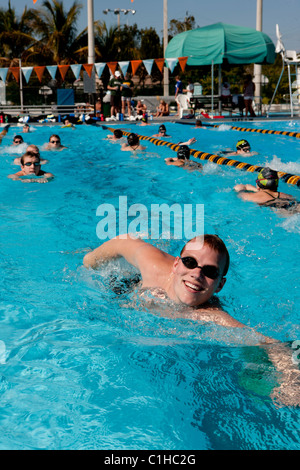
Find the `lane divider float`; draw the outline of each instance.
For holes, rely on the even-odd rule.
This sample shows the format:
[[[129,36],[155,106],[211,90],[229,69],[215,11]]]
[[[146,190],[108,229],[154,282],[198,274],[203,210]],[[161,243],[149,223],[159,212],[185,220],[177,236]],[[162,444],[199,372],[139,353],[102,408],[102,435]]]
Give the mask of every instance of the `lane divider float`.
[[[254,172],[260,172],[264,167],[262,166],[252,165],[248,163],[235,160],[218,155],[200,151],[201,150],[190,149],[190,154],[195,158],[212,162],[221,165],[230,166],[238,169],[243,171]],[[140,140],[146,140],[158,146],[167,146],[172,150],[177,152],[181,144],[176,144],[149,136],[145,136],[137,134]],[[278,171],[278,177],[283,181],[288,184],[294,185],[300,188],[300,176]],[[110,130],[113,133],[115,129],[107,126],[102,126],[102,128]],[[122,131],[125,136],[129,136],[132,132],[127,132],[122,129]]]

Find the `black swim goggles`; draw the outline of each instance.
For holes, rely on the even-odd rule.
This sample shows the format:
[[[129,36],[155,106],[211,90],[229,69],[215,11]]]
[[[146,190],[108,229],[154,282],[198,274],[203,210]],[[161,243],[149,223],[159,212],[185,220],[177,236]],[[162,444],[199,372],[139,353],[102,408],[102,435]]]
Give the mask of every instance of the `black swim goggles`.
[[[219,269],[216,266],[210,265],[199,266],[197,260],[194,258],[190,256],[186,257],[179,257],[186,268],[191,269],[200,268],[204,276],[213,280],[217,279],[220,273]]]

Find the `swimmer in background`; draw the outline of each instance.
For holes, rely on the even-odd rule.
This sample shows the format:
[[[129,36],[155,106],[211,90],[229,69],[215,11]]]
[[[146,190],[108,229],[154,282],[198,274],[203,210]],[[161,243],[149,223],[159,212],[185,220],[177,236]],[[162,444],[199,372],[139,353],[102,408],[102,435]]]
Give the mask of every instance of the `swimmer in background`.
[[[110,140],[116,141],[121,139],[123,136],[123,131],[119,129],[116,129],[114,130],[112,135],[110,134],[106,137]]]
[[[166,134],[166,128],[164,124],[163,124],[159,126],[159,131],[158,133],[153,135],[152,137],[171,137],[171,136]]]
[[[202,125],[202,121],[199,119],[197,119],[195,123],[195,128],[202,128],[203,126]]]
[[[30,127],[26,122],[23,126],[23,133],[29,133],[30,131]]]
[[[256,186],[249,184],[237,184],[233,189],[239,193],[239,195],[243,200],[255,202],[260,206],[284,210],[286,214],[300,212],[300,204],[291,195],[280,192],[278,192],[278,186],[279,180],[277,171],[273,170],[268,167],[264,167],[259,173],[256,182]]]
[[[193,161],[190,160],[190,150],[188,146],[186,145],[181,145],[178,150],[177,153],[177,157],[175,158],[166,158],[165,161],[167,165],[172,165],[176,166],[183,167],[190,170],[201,170],[203,167],[200,163]]]
[[[40,158],[40,152],[37,146],[33,144],[31,144],[27,147],[26,152],[26,153],[29,152],[33,153],[39,157],[41,165],[48,163],[48,160]],[[13,164],[18,165],[22,164],[21,163],[21,157],[14,159]]]
[[[66,128],[69,127],[74,129],[76,128],[74,124],[72,122],[71,123],[69,119],[65,119],[64,122],[64,126],[63,124],[62,128]]]
[[[40,183],[45,183],[49,181],[54,178],[53,174],[45,172],[41,170],[41,164],[40,159],[35,153],[31,152],[26,152],[21,158],[21,171],[11,175],[8,175],[8,178],[15,180],[20,180],[25,183],[31,182]],[[27,177],[32,176],[32,179]]]
[[[141,122],[140,126],[142,126],[149,125],[148,121],[148,117],[147,114],[144,114],[141,120]]]
[[[252,156],[257,154],[257,152],[251,152],[251,148],[249,143],[246,139],[242,139],[237,142],[236,147],[236,151],[234,152],[229,150],[227,151],[221,151],[216,153],[221,154],[223,154],[229,156],[234,156],[238,155],[246,157]]]
[[[11,145],[16,146],[23,144],[24,142],[23,137],[20,135],[16,135],[13,140],[13,144]]]
[[[0,134],[0,145],[2,142],[3,137],[7,135],[8,130],[10,126],[8,123],[7,126],[6,124]]]
[[[46,150],[62,150],[68,148],[61,144],[61,141],[59,136],[55,134],[54,134],[50,136],[49,141],[44,148]]]
[[[146,150],[146,147],[145,147],[140,144],[138,135],[134,133],[131,133],[127,138],[127,144],[125,143],[122,144],[121,149],[123,151],[131,151],[142,150]]]

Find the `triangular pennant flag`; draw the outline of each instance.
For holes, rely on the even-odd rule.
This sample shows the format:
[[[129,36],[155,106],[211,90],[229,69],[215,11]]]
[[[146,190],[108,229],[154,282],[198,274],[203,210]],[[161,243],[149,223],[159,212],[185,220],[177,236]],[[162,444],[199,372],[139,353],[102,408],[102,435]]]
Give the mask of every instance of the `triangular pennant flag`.
[[[178,59],[182,72],[184,72],[188,58],[189,57],[179,57]]]
[[[8,68],[0,68],[0,77],[3,81],[4,83],[6,80],[7,75],[8,71]]]
[[[174,69],[178,62],[178,58],[167,58],[165,59],[171,72],[172,73]]]
[[[83,66],[89,77],[91,78],[92,73],[94,65],[95,64],[83,64]]]
[[[142,60],[131,60],[132,74],[132,75],[136,75],[135,74],[138,68],[142,62]]]
[[[42,81],[42,77],[45,69],[45,66],[36,66],[35,65],[34,70],[40,82]]]
[[[118,64],[118,62],[107,62],[107,64],[112,74],[113,76],[115,72]]]
[[[80,79],[79,78],[82,66],[81,64],[74,64],[70,65],[70,66],[76,80]]]
[[[20,77],[19,72],[20,74],[20,68],[18,67],[9,67],[9,69],[12,73],[16,81],[19,83],[19,79]]]
[[[28,83],[32,73],[33,69],[33,67],[22,67],[21,69],[26,81],[26,83]]]
[[[100,78],[103,72],[106,65],[106,63],[96,63],[94,64],[95,66],[96,72],[98,76],[98,78]]]
[[[57,70],[57,66],[56,65],[52,65],[50,66],[46,66],[47,69],[53,80],[55,80],[55,78]]]
[[[165,63],[165,59],[163,58],[159,58],[161,59],[155,59],[155,62],[161,73],[163,70],[164,65]]]
[[[129,65],[130,62],[128,61],[123,61],[119,62],[119,65],[121,69],[123,76],[125,76],[127,72]]]
[[[146,59],[148,60],[143,60],[143,63],[147,71],[148,75],[151,75],[152,68],[154,60],[152,59]]]
[[[33,0],[34,5],[37,1],[38,0]]]
[[[68,65],[58,65],[58,68],[60,72],[61,76],[63,80],[64,81],[66,74],[70,66]]]

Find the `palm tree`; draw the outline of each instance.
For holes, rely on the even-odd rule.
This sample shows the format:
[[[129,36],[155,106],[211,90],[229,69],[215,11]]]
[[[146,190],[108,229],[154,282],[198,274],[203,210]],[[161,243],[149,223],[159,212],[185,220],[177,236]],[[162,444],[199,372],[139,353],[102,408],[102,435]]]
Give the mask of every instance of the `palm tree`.
[[[40,10],[34,11],[32,19],[32,25],[36,33],[39,37],[39,46],[44,55],[52,58],[52,62],[57,64],[68,63],[76,60],[76,55],[82,45],[82,40],[84,32],[77,36],[76,23],[82,7],[83,6],[75,1],[69,11],[64,11],[63,2],[58,0],[52,0],[52,4],[50,1],[44,1]]]
[[[35,41],[31,24],[31,20],[32,10],[27,10],[26,6],[20,18],[16,17],[15,9],[11,8],[11,4],[9,0],[7,10],[0,8],[0,59],[3,63],[10,64],[12,60],[21,57],[21,55],[25,58],[25,53]]]

